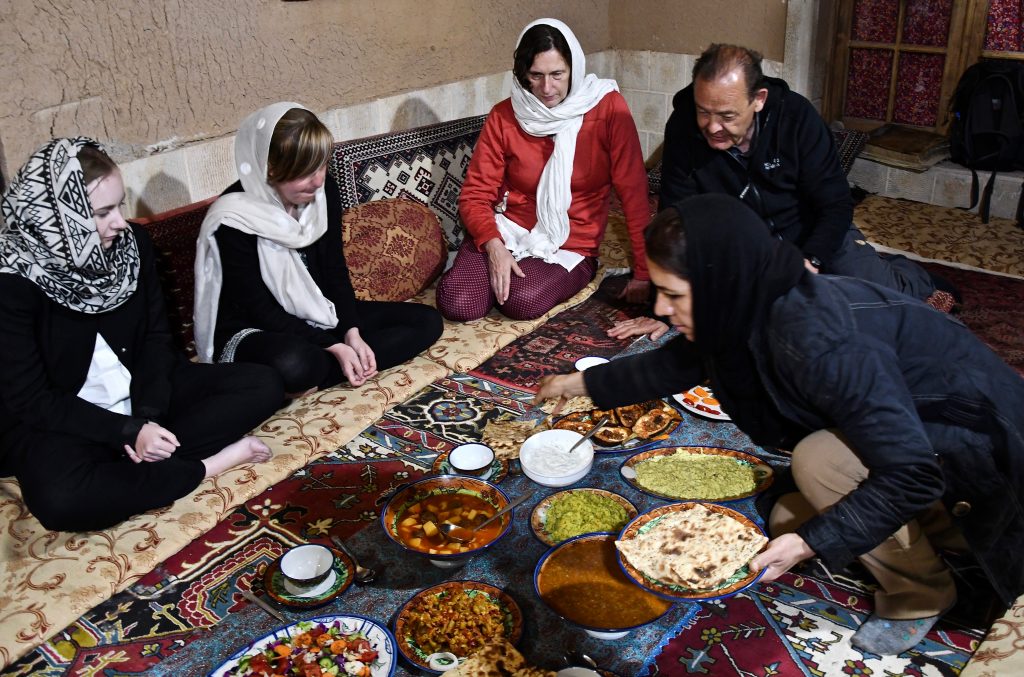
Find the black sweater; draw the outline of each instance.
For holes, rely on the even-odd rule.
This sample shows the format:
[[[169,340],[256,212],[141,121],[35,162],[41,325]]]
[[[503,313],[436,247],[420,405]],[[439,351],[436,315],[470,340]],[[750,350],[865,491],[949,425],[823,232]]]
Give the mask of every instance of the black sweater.
[[[312,343],[325,348],[343,341],[345,332],[352,327],[359,327],[355,298],[343,252],[340,192],[333,178],[328,174],[324,187],[327,198],[328,229],[322,237],[300,251],[310,274],[327,299],[334,303],[339,325],[332,329],[319,329],[285,311],[272,294],[262,279],[257,248],[257,237],[226,226],[219,227],[215,233],[222,265],[223,278],[214,339],[214,354],[219,355],[227,341],[242,329],[251,328],[303,337]],[[225,194],[243,190],[239,181],[226,189]]]
[[[158,421],[167,413],[171,395],[171,374],[184,360],[173,345],[155,266],[152,241],[142,228],[132,225],[139,247],[141,266],[136,292],[118,308],[94,315],[70,310],[50,300],[33,282],[15,274],[0,274],[0,372],[0,435],[22,424],[41,430],[78,436],[116,448],[135,441],[138,432],[147,419]],[[132,376],[130,392],[133,416],[127,416],[104,409],[76,396],[86,379],[99,332]]]
[[[757,117],[758,130],[746,166],[728,152],[713,149],[707,143],[697,125],[693,84],[678,92],[673,99],[674,110],[665,127],[660,208],[665,209],[694,194],[723,193],[740,197],[764,219],[774,234],[797,245],[808,259],[813,255],[826,264],[837,253],[852,222],[852,202],[848,183],[840,164],[833,137],[823,120],[807,99],[789,89],[784,80],[767,78],[768,99]]]

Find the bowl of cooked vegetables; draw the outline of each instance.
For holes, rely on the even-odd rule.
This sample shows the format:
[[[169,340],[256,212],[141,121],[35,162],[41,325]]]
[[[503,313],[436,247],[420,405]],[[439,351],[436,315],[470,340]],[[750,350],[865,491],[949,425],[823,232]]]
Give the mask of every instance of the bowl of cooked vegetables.
[[[515,644],[521,639],[523,628],[523,615],[515,600],[499,588],[479,581],[458,580],[445,582],[417,592],[396,613],[394,628],[398,650],[409,662],[422,670],[436,674],[454,666],[438,665],[434,659],[439,656],[454,656],[457,663],[471,656],[487,644],[502,640]]]
[[[380,517],[385,534],[393,541],[409,552],[427,557],[432,564],[441,568],[455,568],[463,565],[470,557],[480,554],[500,540],[511,527],[514,509],[480,528],[480,526],[510,503],[508,496],[492,483],[477,478],[452,475],[440,475],[425,478],[410,484],[396,492],[388,501]],[[444,524],[459,527],[459,540],[445,535]]]

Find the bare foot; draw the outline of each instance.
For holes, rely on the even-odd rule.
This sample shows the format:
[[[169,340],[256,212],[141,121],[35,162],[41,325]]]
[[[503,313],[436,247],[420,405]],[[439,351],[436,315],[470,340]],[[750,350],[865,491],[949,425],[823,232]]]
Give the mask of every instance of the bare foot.
[[[214,455],[203,460],[206,471],[205,477],[207,478],[221,473],[240,464],[265,462],[271,458],[272,454],[268,446],[262,441],[255,437],[249,436],[229,445]]]

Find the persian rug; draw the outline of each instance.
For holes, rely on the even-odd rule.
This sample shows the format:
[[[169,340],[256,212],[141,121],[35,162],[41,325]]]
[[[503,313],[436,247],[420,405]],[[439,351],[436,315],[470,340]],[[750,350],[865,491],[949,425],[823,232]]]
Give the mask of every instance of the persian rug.
[[[692,674],[729,675],[781,675],[786,676],[879,675],[909,677],[958,675],[977,647],[987,626],[989,608],[955,608],[913,649],[898,656],[880,656],[852,648],[848,640],[871,611],[873,587],[864,581],[869,576],[856,564],[844,573],[831,574],[812,562],[769,583],[760,584],[728,600],[705,603],[692,622],[671,640],[656,660],[652,674],[669,676]]]
[[[617,322],[643,314],[646,309],[641,306],[626,303],[618,298],[627,280],[625,276],[607,279],[592,297],[580,305],[560,313],[557,318],[536,329],[527,336],[507,346],[470,373],[520,388],[534,389],[542,376],[573,372],[575,360],[590,355],[611,358],[629,345],[631,340],[610,338],[606,332]]]
[[[957,317],[1006,362],[1024,376],[1024,288],[1024,280],[1004,276],[982,273],[934,263],[923,263],[925,268],[949,280],[960,290],[962,301],[957,309]]]

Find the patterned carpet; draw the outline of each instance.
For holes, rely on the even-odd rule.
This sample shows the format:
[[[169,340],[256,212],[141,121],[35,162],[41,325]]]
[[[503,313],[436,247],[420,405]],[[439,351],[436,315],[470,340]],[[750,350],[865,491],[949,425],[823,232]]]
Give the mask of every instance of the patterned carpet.
[[[884,251],[907,253],[916,258],[951,263],[955,265],[1024,278],[1024,231],[1009,219],[993,217],[988,224],[983,224],[978,216],[962,209],[942,207],[915,202],[872,195],[863,200],[855,209],[854,220],[872,244],[884,245]]]
[[[436,455],[473,438],[484,422],[502,412],[525,413],[529,408],[524,390],[544,374],[566,372],[582,354],[613,355],[625,344],[607,339],[604,332],[614,321],[639,311],[614,299],[622,279],[611,279],[587,302],[556,317],[541,329],[512,343],[470,375],[440,379],[391,411],[356,438],[235,510],[213,530],[191,544],[132,587],[92,610],[55,638],[10,667],[5,674],[28,675],[90,674],[105,675],[143,674],[205,633],[220,621],[248,605],[238,590],[259,587],[262,569],[290,545],[306,541],[326,542],[329,535],[349,536],[378,518],[373,499],[389,488],[427,473]],[[668,643],[653,668],[659,674],[862,674],[921,675],[956,674],[975,649],[987,624],[944,621],[921,651],[885,659],[855,652],[845,640],[870,610],[870,585],[855,576],[831,581],[815,570],[803,571],[724,602],[704,605],[692,624]],[[1022,329],[1003,294],[1022,294],[1024,283],[960,270],[941,271],[964,291],[963,319],[1002,353],[1017,340],[1018,362]],[[511,371],[510,365],[530,365],[530,369]],[[507,383],[521,378],[518,390]]]

